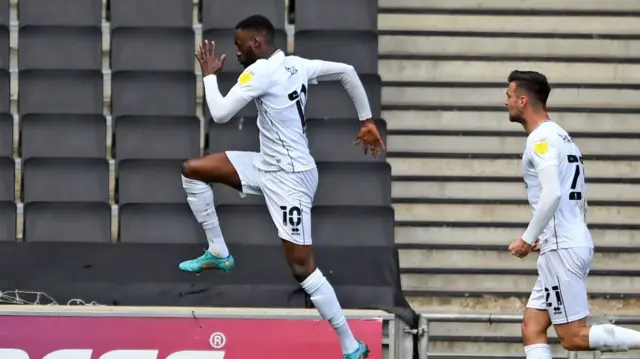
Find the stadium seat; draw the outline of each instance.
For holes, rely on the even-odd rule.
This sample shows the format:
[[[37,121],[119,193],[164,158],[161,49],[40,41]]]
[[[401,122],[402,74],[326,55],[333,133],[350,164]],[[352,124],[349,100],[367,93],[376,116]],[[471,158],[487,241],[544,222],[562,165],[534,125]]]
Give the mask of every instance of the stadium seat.
[[[23,237],[25,242],[76,242],[109,243],[111,239],[111,206],[105,202],[96,202],[92,203],[82,202],[69,203],[55,202],[33,202],[25,205],[24,212],[24,232]]]
[[[218,80],[219,90],[224,97],[229,91],[237,82],[238,74],[223,73],[218,76]],[[248,104],[236,114],[236,117],[257,117],[257,111],[254,100]],[[212,118],[211,117],[208,106],[206,100],[206,95],[203,88],[203,94],[205,94],[203,102],[204,102],[205,112],[205,120],[208,121]]]
[[[0,242],[11,241],[15,241],[17,236],[17,232],[16,221],[17,217],[16,210],[16,204],[12,201],[0,201]]]
[[[349,206],[391,206],[391,166],[387,163],[339,163],[318,163],[319,181],[317,192],[315,198],[314,205]]]
[[[188,0],[108,0],[108,7],[110,18],[110,22],[112,29],[120,27],[138,27],[161,28],[192,28],[193,24],[193,2]]]
[[[391,206],[353,206],[314,206],[312,213],[312,222],[314,246],[321,247],[349,247],[353,246],[366,247],[383,247],[394,246],[394,212]]]
[[[354,141],[360,126],[358,118],[351,118],[349,119],[306,119],[307,129],[306,133],[312,155],[317,162],[386,162],[386,151],[383,151],[379,157],[375,158],[369,154],[364,154],[362,145],[354,146]],[[383,120],[375,120],[375,122],[382,140],[386,142],[386,122]]]
[[[377,31],[378,4],[376,0],[324,0],[322,1],[299,1],[296,5],[296,31],[307,30],[342,30]],[[356,17],[352,14],[358,14]]]
[[[378,35],[373,31],[297,31],[295,34],[295,54],[305,58],[346,63],[354,66],[356,70],[359,74],[378,74]]]
[[[106,159],[37,158],[31,158],[24,161],[22,169],[23,177],[23,202],[109,202],[109,165]]]
[[[10,0],[0,0],[0,27],[7,27],[10,23]]]
[[[209,120],[208,133],[208,153],[214,153],[228,151],[251,151],[255,152],[259,151],[259,132],[255,117],[235,117],[228,122],[223,124],[217,124],[211,119]]]
[[[243,66],[237,61],[236,54],[236,49],[234,35],[234,30],[227,29],[221,30],[206,30],[202,36],[203,40],[215,41],[216,47],[216,53],[220,56],[226,53],[226,60],[222,72],[236,75],[237,76],[244,70]],[[287,34],[283,31],[277,31],[274,40],[276,48],[281,49],[286,52],[287,48]]]
[[[186,159],[198,157],[200,153],[200,119],[195,116],[121,116],[114,119],[113,124],[114,128],[113,155],[117,160],[130,159]]]
[[[15,163],[12,157],[0,157],[0,202],[9,201],[15,201]]]
[[[119,204],[138,203],[186,203],[186,195],[182,186],[180,177],[183,160],[123,160],[118,162],[117,169],[117,196]]]
[[[195,219],[187,203],[168,204],[170,203],[137,204],[132,203],[119,206],[119,238],[121,243],[192,243],[206,245],[206,237],[201,226]]]
[[[103,76],[101,71],[50,71],[28,70],[19,72],[19,86],[20,90],[19,103],[19,110],[21,115],[36,113],[79,114],[103,114]]]
[[[241,197],[239,192],[235,189],[223,184],[216,183],[212,185],[214,196],[214,202],[216,206],[227,205],[264,205],[265,201],[263,195],[246,195],[245,197]]]
[[[13,116],[10,114],[4,114],[0,113],[0,157],[13,157]]]
[[[101,115],[75,115],[55,114],[51,115],[41,114],[30,114],[22,117],[20,121],[20,149],[22,160],[37,157],[104,158],[106,154],[106,138],[107,132],[106,119]]]
[[[194,72],[194,33],[192,28],[114,28],[111,33],[111,71],[177,71]]]
[[[192,72],[114,72],[112,76],[112,116],[133,115],[191,116],[196,114],[196,99],[195,74]]]
[[[277,230],[265,205],[222,205],[216,208],[225,240],[231,246],[235,244],[258,245],[274,245],[279,246],[281,241],[278,236]]]
[[[40,26],[100,26],[102,19],[102,0],[20,0],[18,3],[19,22],[21,26],[29,25]]]
[[[10,30],[7,24],[2,24],[1,19],[0,20],[0,69],[4,70],[9,69],[10,65]],[[1,18],[4,15],[0,15]]]
[[[245,18],[256,14],[260,14],[268,18],[272,23],[276,30],[285,30],[285,22],[284,18],[285,12],[285,0],[246,0],[224,1],[214,1],[210,0],[203,1],[202,12],[202,25],[203,31],[214,29],[226,30],[230,29],[234,29],[237,23]]]
[[[20,70],[91,70],[102,71],[102,32],[99,26],[87,27],[24,26],[19,29],[18,65]]]
[[[0,113],[11,113],[11,96],[10,73],[8,69],[0,69]]]
[[[311,85],[308,91],[308,100],[305,109],[305,114],[307,118],[357,118],[357,114],[353,102],[344,89],[339,81],[322,81],[315,85]],[[381,78],[377,75],[361,75],[360,77],[367,93],[371,108],[373,117],[376,118],[381,118]]]

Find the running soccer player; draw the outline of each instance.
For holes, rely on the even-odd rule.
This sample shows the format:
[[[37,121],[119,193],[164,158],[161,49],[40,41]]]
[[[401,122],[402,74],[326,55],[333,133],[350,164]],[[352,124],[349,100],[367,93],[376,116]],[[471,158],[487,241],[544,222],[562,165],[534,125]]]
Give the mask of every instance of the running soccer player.
[[[311,244],[311,209],[318,182],[318,174],[315,162],[310,153],[305,132],[304,108],[307,98],[308,85],[320,80],[333,80],[340,81],[354,102],[361,124],[356,143],[363,143],[365,155],[369,150],[375,157],[385,148],[373,120],[366,93],[353,67],[346,64],[289,56],[274,47],[274,27],[266,17],[256,15],[246,18],[236,26],[235,39],[238,60],[246,68],[234,86],[225,97],[220,93],[216,77],[221,71],[225,57],[216,58],[215,44],[206,41],[196,54],[202,68],[206,100],[215,123],[225,123],[249,102],[255,100],[258,111],[260,153],[229,151],[187,161],[183,166],[182,181],[191,208],[197,220],[202,224],[209,243],[209,249],[200,257],[180,263],[179,268],[188,272],[199,272],[205,269],[231,270],[235,262],[226,247],[214,206],[213,193],[208,183],[212,182],[223,183],[236,189],[242,194],[263,195],[269,212],[282,240],[286,259],[295,277],[309,296],[323,318],[329,321],[337,333],[345,359],[357,359],[369,357],[369,349],[363,342],[355,339],[347,323],[333,288],[315,264]],[[291,219],[283,222],[283,210]]]
[[[592,262],[594,247],[587,223],[587,199],[582,154],[567,132],[549,119],[546,105],[551,89],[545,76],[539,72],[515,70],[509,75],[506,104],[511,122],[520,123],[529,134],[522,160],[523,177],[526,185],[528,200],[533,211],[533,217],[524,234],[512,242],[508,249],[515,256],[523,258],[539,246],[540,253],[537,261],[538,277],[524,312],[522,331],[526,359],[551,359],[552,355],[546,333],[552,323],[564,349],[572,351],[591,351],[614,352],[640,349],[640,332],[635,331],[610,324],[587,326],[586,321],[589,311],[586,281]]]

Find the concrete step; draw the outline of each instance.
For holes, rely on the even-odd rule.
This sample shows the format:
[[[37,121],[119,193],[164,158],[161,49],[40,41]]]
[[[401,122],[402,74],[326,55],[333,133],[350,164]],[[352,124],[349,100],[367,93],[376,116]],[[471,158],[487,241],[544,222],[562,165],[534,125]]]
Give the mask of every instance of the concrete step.
[[[384,31],[391,30],[466,32],[503,32],[573,34],[637,34],[637,28],[638,18],[631,16],[600,16],[596,22],[592,16],[547,16],[527,15],[504,13],[499,15],[436,13],[419,14],[411,13],[402,14],[392,13],[379,13],[378,18],[378,30]]]
[[[466,84],[443,84],[431,85],[426,83],[418,85],[406,83],[400,83],[388,84],[382,88],[382,105],[402,106],[412,109],[428,106],[433,107],[497,107],[504,106],[506,86],[506,77],[513,68],[504,68],[504,78],[505,86],[484,86],[479,84],[472,87],[466,87]],[[637,100],[640,96],[640,89],[600,88],[561,88],[555,87],[547,102],[552,112],[557,108],[622,109],[639,109],[640,105]]]
[[[515,69],[524,70],[534,70],[544,73],[547,77],[550,83],[570,83],[635,84],[640,83],[640,63],[628,64],[599,63],[571,61],[564,62],[511,60],[498,58],[486,60],[462,59],[458,60],[434,58],[436,59],[379,59],[379,72],[383,81],[421,82],[425,81],[442,82],[497,82],[506,81],[510,71]],[[511,56],[518,56],[518,52],[513,52]],[[546,56],[548,53],[540,53]],[[514,38],[510,40],[517,42]],[[555,55],[551,53],[547,55]]]
[[[482,293],[474,293],[478,295],[468,295],[473,293],[469,293],[458,295],[448,295],[440,293],[437,295],[420,295],[416,292],[406,292],[407,301],[417,312],[450,313],[507,313],[522,312],[526,305],[531,288],[517,296],[499,296]],[[590,312],[594,315],[638,315],[640,306],[640,299],[636,298],[605,298],[594,295],[590,295]]]
[[[516,1],[510,0],[458,0],[454,1],[444,0],[378,0],[379,7],[383,9],[386,8],[399,8],[418,9],[427,8],[450,9],[516,9],[539,10],[599,10],[618,11],[622,12],[635,10],[640,11],[640,3],[634,0],[619,0],[613,1],[587,0],[565,0],[561,1],[551,0],[520,0]]]
[[[523,357],[523,347],[522,343],[507,343],[471,342],[441,341],[429,340],[429,357],[431,358],[433,354],[439,355],[443,355],[444,353],[453,354],[460,357],[482,354],[483,356],[492,357],[499,359],[504,356]],[[567,352],[558,344],[552,344],[552,356],[567,358]]]
[[[388,157],[387,161],[392,165],[392,176],[464,176],[469,177],[480,176],[513,177],[521,176],[521,159],[516,156],[499,158],[482,158],[478,156],[443,156],[438,157],[406,158]],[[612,160],[608,159],[600,160],[589,159],[584,161],[589,166],[588,178],[637,178],[640,171],[640,160]]]
[[[459,199],[512,200],[520,200],[526,197],[524,182],[521,180],[517,182],[491,181],[457,181],[449,179],[445,180],[413,181],[393,181],[392,186],[392,197],[396,199],[405,198]],[[635,201],[640,202],[640,180],[636,183],[588,183],[587,190],[589,200],[612,201]]]
[[[393,207],[395,211],[395,221],[428,222],[448,222],[517,223],[527,223],[531,220],[532,212],[527,204],[490,204],[468,203],[394,203]],[[597,205],[590,201],[588,211],[588,223],[633,224],[637,224],[640,217],[640,206]]]
[[[479,275],[484,271],[503,272],[495,275],[509,274],[509,271],[522,270],[536,271],[537,252],[522,259],[516,258],[507,250],[508,245],[514,237],[503,237],[503,245],[491,246],[481,246],[473,243],[474,237],[468,237],[469,244],[456,246],[452,245],[399,245],[400,268],[444,270],[476,270]],[[630,271],[640,272],[640,251],[615,252],[618,248],[604,248],[596,247],[592,265],[592,271],[617,271],[621,272]],[[460,272],[455,275],[465,275]],[[596,275],[604,275],[602,272]]]
[[[531,291],[538,277],[537,273],[528,275],[490,274],[479,272],[479,274],[436,274],[432,273],[416,274],[401,274],[402,289],[408,291],[447,292],[469,292],[492,293],[517,293]],[[640,295],[640,277],[618,276],[600,276],[591,273],[587,280],[587,286],[589,293]]]
[[[505,227],[494,226],[490,227],[479,227],[475,226],[461,227],[427,226],[395,226],[395,242],[399,245],[405,244],[424,245],[467,245],[472,244],[480,246],[495,245],[504,246],[511,239],[522,235],[528,223],[523,222],[521,226]],[[622,229],[593,228],[593,225],[590,229],[593,240],[599,248],[610,247],[618,248],[622,247],[637,248],[640,244],[640,230]]]
[[[406,110],[393,110],[383,111],[382,116],[386,121],[388,130],[448,130],[491,131],[518,131],[522,129],[519,125],[513,123],[508,120],[508,114],[506,110],[500,111],[428,111]],[[569,132],[580,132],[597,133],[601,132],[616,133],[640,133],[640,117],[636,114],[600,113],[551,112],[550,117]]]
[[[640,40],[617,39],[536,38],[492,37],[481,34],[466,34],[466,36],[436,35],[415,34],[411,35],[396,35],[392,34],[379,36],[379,54],[384,55],[445,56],[477,56],[510,57],[518,56],[537,57],[544,56],[551,59],[562,57],[566,58],[631,59],[640,57]]]
[[[490,133],[486,135],[476,132],[468,133],[460,132],[456,133],[444,132],[427,132],[423,134],[410,135],[404,134],[387,134],[387,147],[390,151],[401,152],[426,153],[440,153],[514,153],[523,152],[526,144],[526,133],[515,128],[515,132],[504,133]],[[610,138],[595,137],[584,137],[573,134],[572,137],[583,154],[594,155],[598,154],[617,155],[637,155],[640,147],[640,133],[630,138],[615,138],[613,133]]]

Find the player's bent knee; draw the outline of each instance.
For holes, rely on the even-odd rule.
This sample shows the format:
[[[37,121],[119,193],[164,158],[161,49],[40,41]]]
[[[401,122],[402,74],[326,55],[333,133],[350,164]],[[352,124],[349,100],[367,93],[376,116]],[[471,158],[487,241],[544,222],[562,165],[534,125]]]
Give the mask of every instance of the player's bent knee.
[[[183,163],[182,174],[183,176],[188,178],[197,180],[201,180],[198,175],[199,171],[198,159],[190,159],[192,160],[188,160]]]
[[[563,348],[568,351],[579,351],[584,350],[588,348],[588,343],[585,344],[581,337],[579,335],[569,334],[571,335],[559,336],[560,342]]]

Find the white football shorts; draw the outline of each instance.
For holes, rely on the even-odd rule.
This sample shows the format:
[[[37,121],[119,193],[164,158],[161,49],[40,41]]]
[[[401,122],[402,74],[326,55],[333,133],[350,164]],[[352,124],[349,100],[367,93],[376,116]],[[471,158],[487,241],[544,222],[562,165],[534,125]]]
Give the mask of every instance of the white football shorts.
[[[298,245],[312,245],[311,224],[311,210],[318,183],[318,172],[316,168],[305,171],[293,173],[282,171],[262,171],[254,166],[254,158],[258,153],[239,151],[225,151],[227,156],[239,175],[242,185],[242,191],[241,196],[250,195],[263,195],[270,215],[278,231],[278,237]]]
[[[565,324],[585,318],[589,315],[589,308],[586,284],[587,277],[591,267],[594,252],[592,247],[577,247],[552,250],[541,254],[537,261],[538,277],[526,307],[548,311],[552,324]]]

